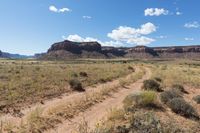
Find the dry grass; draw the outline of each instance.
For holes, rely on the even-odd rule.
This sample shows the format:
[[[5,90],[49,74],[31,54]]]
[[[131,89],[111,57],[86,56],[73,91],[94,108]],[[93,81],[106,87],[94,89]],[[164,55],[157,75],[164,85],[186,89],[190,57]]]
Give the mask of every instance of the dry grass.
[[[0,107],[3,108],[6,106],[18,108],[26,106],[32,103],[41,102],[39,101],[43,100],[56,97],[64,93],[69,93],[73,91],[69,86],[68,81],[75,78],[80,81],[84,88],[85,87],[90,86],[98,83],[110,81],[117,78],[127,75],[131,72],[128,67],[131,63],[123,64],[122,62],[116,63],[109,63],[105,61],[93,63],[85,61],[80,63],[70,61],[66,62],[61,62],[57,61],[53,62],[44,61],[18,60],[0,60]],[[79,73],[83,73],[81,72],[87,73],[87,76],[80,76]],[[3,113],[11,113],[6,110],[4,110]]]
[[[182,62],[180,63],[174,63],[158,64],[154,64],[153,70],[152,68],[153,73],[152,77],[158,77],[162,79],[163,85],[164,87],[168,86],[172,86],[175,84],[187,85],[197,87],[197,89],[200,85],[200,66],[197,65],[200,64],[200,62],[194,63],[186,63]]]
[[[105,85],[101,88],[95,91],[83,93],[83,95],[82,96],[78,98],[73,100],[74,101],[60,103],[57,105],[43,112],[42,109],[36,110],[33,111],[30,115],[30,117],[27,117],[23,124],[20,125],[19,129],[17,129],[17,132],[22,132],[20,131],[27,132],[41,132],[47,129],[51,129],[52,128],[59,123],[67,119],[70,119],[89,108],[95,104],[101,102],[111,95],[111,94],[116,92],[118,91],[120,87],[120,83],[119,82],[116,84],[111,86],[107,85]],[[126,76],[127,80],[131,80],[126,84],[133,82],[135,82],[137,78],[138,79],[142,78],[142,77],[144,73],[144,69],[142,69],[138,72],[133,73],[133,75],[127,77]],[[83,131],[85,130],[84,128]]]
[[[147,108],[137,108],[137,106],[133,106],[133,98],[132,101],[130,96],[125,103],[124,109],[117,109],[110,112],[105,120],[104,120],[99,124],[94,131],[102,132],[106,131],[110,133],[123,132],[152,132],[174,132],[172,133],[179,132],[198,132],[200,128],[199,126],[199,122],[194,121],[178,115],[172,112],[168,107],[163,104],[156,98],[159,102],[158,101],[159,106],[163,106],[161,110],[153,109],[149,113],[153,115],[148,115],[149,109]],[[152,79],[154,79],[161,84],[161,87],[166,90],[177,87],[176,84],[186,86],[192,86],[197,89],[199,88],[200,84],[200,62],[197,61],[193,62],[186,61],[188,62],[186,64],[185,60],[178,62],[169,62],[171,61],[163,62],[147,62],[152,70]],[[156,92],[150,93],[147,95],[143,95],[144,99],[144,103],[146,104],[146,101],[152,103]],[[188,97],[189,94],[185,93],[184,92],[183,97]],[[133,110],[127,110],[127,108],[131,108]],[[120,82],[123,86],[124,81]],[[188,89],[188,93],[192,93]],[[193,113],[190,110],[189,113]],[[157,115],[161,113],[163,115]],[[188,124],[182,124],[186,122]],[[177,105],[182,105],[181,103]],[[189,101],[191,102],[191,98]],[[169,121],[173,119],[173,121]],[[195,94],[190,94],[193,95]]]

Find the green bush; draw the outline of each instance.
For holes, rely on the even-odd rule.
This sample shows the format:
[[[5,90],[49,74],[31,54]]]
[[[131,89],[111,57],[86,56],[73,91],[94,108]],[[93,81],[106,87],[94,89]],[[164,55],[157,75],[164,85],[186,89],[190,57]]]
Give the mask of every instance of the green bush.
[[[138,100],[136,104],[140,106],[150,106],[156,104],[157,96],[155,92],[151,91],[145,91],[141,93],[141,96]]]
[[[81,82],[77,79],[71,79],[70,81],[69,79],[69,84],[72,89],[78,91],[85,91],[85,89],[83,89]]]
[[[178,84],[174,84],[173,86],[172,84],[172,88],[177,90],[183,93],[188,94],[188,93],[182,85]]]
[[[161,92],[163,90],[160,88],[160,84],[154,80],[150,79],[151,80],[145,80],[143,83],[143,89],[145,90],[149,90]]]
[[[129,111],[130,110],[135,106],[138,107],[155,107],[157,103],[157,96],[155,92],[151,91],[143,91],[145,92],[134,93],[136,94],[131,94],[126,97],[123,102],[124,106],[124,109]]]
[[[177,91],[173,89],[169,90],[168,90],[161,93],[160,96],[161,101],[166,104],[167,103],[174,98],[177,98],[182,97],[180,93]]]
[[[196,95],[198,96],[193,97],[193,100],[196,101],[197,104],[200,104],[200,95]]]
[[[198,118],[199,120],[199,117],[195,109],[188,103],[182,98],[173,98],[169,103],[169,107],[170,107],[172,111],[176,113],[186,117],[189,118]]]

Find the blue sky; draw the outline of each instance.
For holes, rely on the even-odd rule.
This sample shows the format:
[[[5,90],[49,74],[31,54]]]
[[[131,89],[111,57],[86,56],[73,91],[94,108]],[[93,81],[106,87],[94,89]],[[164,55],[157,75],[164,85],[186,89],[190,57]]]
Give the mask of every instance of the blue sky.
[[[55,42],[67,39],[77,41],[99,41],[102,45],[117,46],[134,46],[138,45],[157,46],[186,45],[196,45],[200,44],[200,7],[199,9],[200,1],[198,0],[0,0],[0,50],[13,53],[17,53],[30,55],[35,53],[46,52],[49,47]]]

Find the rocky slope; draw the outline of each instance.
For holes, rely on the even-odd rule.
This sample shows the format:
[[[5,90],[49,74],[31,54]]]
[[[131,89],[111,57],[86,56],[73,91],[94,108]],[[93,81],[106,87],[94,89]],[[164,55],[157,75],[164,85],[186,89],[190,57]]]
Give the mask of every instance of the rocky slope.
[[[129,48],[119,47],[106,47],[102,46],[97,42],[73,42],[66,40],[65,41],[56,43],[52,45],[50,49],[47,52],[47,53],[40,56],[40,59],[51,59],[49,60],[58,59],[66,59],[87,58],[117,58],[121,57],[130,58],[200,58],[200,45],[192,46],[183,46],[163,47],[154,47],[138,46]]]

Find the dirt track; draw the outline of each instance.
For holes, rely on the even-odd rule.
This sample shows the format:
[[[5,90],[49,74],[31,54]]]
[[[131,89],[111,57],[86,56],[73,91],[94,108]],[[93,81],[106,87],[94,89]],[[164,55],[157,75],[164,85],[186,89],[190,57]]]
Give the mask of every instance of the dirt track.
[[[126,87],[128,88],[121,88],[120,91],[112,95],[113,96],[100,103],[95,105],[89,109],[70,120],[67,120],[60,124],[54,129],[52,129],[48,131],[45,132],[48,133],[74,133],[75,129],[76,129],[78,124],[83,120],[87,122],[88,126],[92,128],[96,123],[97,122],[103,118],[107,113],[109,109],[118,107],[116,108],[122,107],[122,102],[125,97],[129,94],[135,91],[139,91],[140,90],[142,86],[142,82],[146,79],[150,78],[151,74],[150,70],[147,67],[146,69],[146,73],[143,77],[143,78],[128,86]]]

